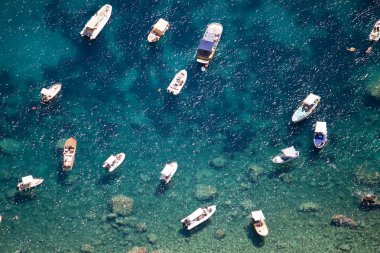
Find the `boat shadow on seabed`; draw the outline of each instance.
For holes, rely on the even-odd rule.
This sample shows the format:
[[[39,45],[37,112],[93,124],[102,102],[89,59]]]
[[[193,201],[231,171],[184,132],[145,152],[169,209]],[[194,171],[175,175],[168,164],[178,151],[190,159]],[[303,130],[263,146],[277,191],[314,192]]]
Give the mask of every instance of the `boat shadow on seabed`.
[[[209,218],[208,220],[207,220],[200,224],[196,227],[190,230],[187,230],[184,226],[180,229],[178,231],[179,234],[184,237],[191,237],[191,235],[196,234],[202,231],[208,226],[210,225],[211,221]]]
[[[170,188],[168,183],[167,185],[165,182],[161,181],[157,186],[155,191],[155,195],[158,196],[163,196],[168,189]]]

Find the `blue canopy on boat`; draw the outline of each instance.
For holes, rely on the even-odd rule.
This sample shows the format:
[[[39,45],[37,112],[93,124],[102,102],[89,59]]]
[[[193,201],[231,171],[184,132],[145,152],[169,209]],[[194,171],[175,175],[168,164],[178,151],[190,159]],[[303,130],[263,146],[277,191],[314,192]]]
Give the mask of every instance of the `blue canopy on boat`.
[[[209,41],[202,39],[199,44],[198,47],[199,50],[203,50],[211,52],[212,49],[215,43],[216,42],[210,41]]]

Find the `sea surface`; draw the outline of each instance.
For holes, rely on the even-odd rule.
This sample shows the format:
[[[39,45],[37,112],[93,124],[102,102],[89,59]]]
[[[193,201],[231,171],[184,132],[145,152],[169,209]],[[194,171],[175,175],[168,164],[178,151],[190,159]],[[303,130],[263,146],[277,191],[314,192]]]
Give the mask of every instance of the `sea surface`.
[[[182,253],[317,252],[380,252],[380,210],[365,211],[359,208],[360,195],[367,193],[380,194],[380,98],[370,91],[380,83],[380,46],[367,40],[374,23],[380,18],[380,2],[367,0],[258,0],[124,1],[112,0],[107,2],[113,6],[112,18],[94,42],[81,37],[79,33],[90,17],[106,2],[67,0],[3,0],[0,21],[0,116],[0,213],[3,219],[0,225],[0,253],[35,252],[128,252],[134,247],[145,247],[148,252]],[[225,28],[215,56],[206,72],[195,61],[195,51],[207,25],[212,22],[220,22]],[[217,211],[211,219],[189,233],[183,229],[180,220],[198,208],[213,204],[217,206]],[[311,116],[297,125],[291,122],[292,113],[310,92],[321,96],[321,101]],[[74,169],[68,173],[62,173],[62,145],[71,135],[77,139],[78,146]],[[111,198],[120,194],[134,199],[133,212],[125,219],[112,217]],[[249,217],[253,210],[263,210],[270,234],[263,240],[253,232]],[[150,28],[160,17],[169,20],[171,27],[158,43],[150,44],[146,41]],[[313,148],[313,134],[316,121],[327,121],[329,141],[323,150]],[[175,74],[185,68],[188,73],[187,84],[178,96],[169,96],[165,90]],[[63,86],[59,97],[46,106],[40,104],[39,90],[59,81]],[[26,174],[45,179],[43,185],[25,194],[16,193],[16,185]],[[301,157],[283,166],[272,163],[271,159],[282,149],[294,145]],[[165,164],[176,160],[180,166],[167,188],[159,184],[160,172]],[[102,164],[109,156],[121,152],[127,154],[124,163],[110,175],[102,168]],[[330,226],[330,219],[335,214],[342,214],[359,223],[357,230]],[[209,200],[201,201],[196,198],[196,189],[201,185],[216,189],[216,195]],[[312,213],[300,209],[300,205],[310,202],[316,205]],[[369,45],[373,47],[372,54],[365,53]],[[355,46],[356,52],[347,51]]]

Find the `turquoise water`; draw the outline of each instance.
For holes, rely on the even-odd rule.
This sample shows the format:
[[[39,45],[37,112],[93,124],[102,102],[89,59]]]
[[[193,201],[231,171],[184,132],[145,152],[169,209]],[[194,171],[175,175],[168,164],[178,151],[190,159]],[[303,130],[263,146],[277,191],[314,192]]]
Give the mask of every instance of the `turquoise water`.
[[[372,44],[367,39],[373,24],[380,18],[379,3],[372,1],[188,1],[111,1],[113,13],[109,23],[95,41],[90,42],[78,35],[84,24],[104,3],[100,1],[5,1],[1,20],[0,51],[1,136],[0,145],[0,214],[4,217],[0,227],[0,252],[79,252],[83,244],[93,245],[95,252],[127,252],[135,246],[166,252],[339,252],[348,248],[352,252],[379,252],[379,211],[364,212],[358,208],[358,193],[380,193],[380,180],[365,183],[355,175],[359,168],[365,169],[365,173],[379,172],[380,150],[380,102],[370,91],[379,86],[379,45],[373,45],[373,51],[369,56],[364,51]],[[215,57],[205,73],[195,61],[195,50],[208,23],[220,22],[225,29]],[[111,213],[109,202],[118,193],[135,199],[131,220],[147,225],[146,233],[137,233],[133,226],[117,225],[105,217]],[[217,211],[210,221],[191,233],[184,232],[179,221],[197,208],[209,204],[217,204]],[[298,105],[311,91],[323,98],[314,113],[306,120],[298,124],[291,123],[291,115]],[[61,142],[72,135],[78,140],[78,148],[74,169],[66,175],[61,172]],[[263,209],[269,229],[269,234],[263,241],[253,233],[249,221],[250,211]],[[329,142],[322,151],[314,150],[312,142],[314,125],[317,120],[326,120],[329,133]],[[160,17],[167,19],[172,26],[158,43],[150,45],[145,39],[151,26]],[[297,160],[284,166],[277,166],[270,161],[281,149],[293,144],[302,154]],[[63,84],[61,96],[47,107],[39,105],[39,91],[57,81]],[[182,69],[188,70],[188,80],[180,95],[173,97],[167,95],[165,90],[175,73]],[[46,179],[44,184],[28,194],[17,194],[15,188],[21,177],[29,174]],[[168,188],[164,189],[159,184],[159,174],[165,163],[178,160],[179,168]],[[111,153],[126,152],[126,160],[111,176],[100,167]],[[333,227],[328,224],[334,214],[343,214],[361,223],[357,230]],[[196,185],[208,185],[216,188],[217,196],[208,202],[195,199]],[[317,213],[300,213],[297,208],[304,202],[312,202],[320,206]],[[251,179],[249,172],[252,165],[262,167],[262,172],[255,181]],[[210,161],[221,157],[225,163],[221,169],[210,166]],[[220,240],[213,237],[218,230],[223,230],[227,236]],[[347,51],[348,46],[357,48],[355,54]],[[148,242],[148,236],[158,238],[154,243]]]

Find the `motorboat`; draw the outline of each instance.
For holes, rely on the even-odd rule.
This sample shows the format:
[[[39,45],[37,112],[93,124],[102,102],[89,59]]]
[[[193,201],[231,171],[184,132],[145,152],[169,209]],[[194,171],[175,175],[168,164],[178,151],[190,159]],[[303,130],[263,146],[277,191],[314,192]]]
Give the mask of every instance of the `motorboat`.
[[[292,117],[292,121],[295,123],[299,122],[307,118],[312,112],[320,101],[320,96],[315,95],[311,93],[310,93],[294,113]]]
[[[211,61],[214,55],[219,42],[220,41],[223,30],[223,26],[221,24],[217,23],[212,23],[207,26],[207,27],[206,31],[198,46],[196,56],[197,62],[207,65],[208,65],[210,61]]]
[[[299,151],[296,151],[294,147],[292,146],[281,150],[281,154],[278,155],[273,158],[272,161],[275,163],[285,163],[290,161],[298,157],[299,155]]]
[[[74,164],[76,151],[77,147],[77,142],[73,137],[69,137],[71,138],[67,139],[64,145],[63,156],[63,170],[66,171],[70,171],[72,168]]]
[[[166,164],[162,171],[161,170],[161,175],[160,180],[164,181],[167,185],[175,173],[178,167],[178,165],[176,161],[174,161],[174,162]]]
[[[371,41],[375,41],[375,42],[379,41],[380,37],[380,20],[378,20],[373,27],[373,28],[369,36],[369,40]]]
[[[125,154],[124,153],[120,153],[116,155],[111,155],[103,164],[103,168],[105,168],[110,172],[114,171],[117,167],[119,167],[122,162],[123,162],[125,158]]]
[[[40,93],[41,95],[41,103],[47,103],[55,97],[56,97],[59,92],[60,92],[62,85],[61,83],[56,83],[54,84],[48,88],[43,88]]]
[[[98,12],[94,15],[91,18],[86,24],[82,31],[80,32],[81,36],[86,36],[90,38],[90,40],[96,39],[96,38],[108,21],[111,15],[112,11],[112,6],[108,4],[107,4],[103,6],[102,6]]]
[[[186,229],[189,230],[190,230],[199,225],[207,220],[214,214],[216,210],[216,206],[214,205],[210,206],[208,206],[204,208],[199,208],[197,209],[191,214],[185,218],[181,220],[181,222]]]
[[[152,28],[147,38],[148,42],[152,42],[151,43],[155,42],[159,40],[161,36],[163,36],[165,33],[169,28],[170,27],[169,22],[161,18],[152,26]]]
[[[178,95],[184,86],[186,82],[187,78],[187,71],[185,70],[180,70],[175,76],[169,85],[167,89],[168,94],[169,93],[173,93],[174,95]]]
[[[257,233],[259,235],[263,237],[266,237],[264,236],[268,235],[268,230],[262,210],[257,210],[259,211],[255,211],[251,212],[251,214],[252,224],[254,229]]]
[[[23,177],[22,178],[22,182],[21,182],[17,184],[17,187],[19,191],[25,191],[35,187],[43,183],[44,179],[38,178],[33,178],[33,176],[31,175]]]
[[[314,137],[313,141],[316,148],[320,148],[319,149],[324,147],[327,141],[327,129],[326,122],[321,122],[317,121],[315,128]]]

